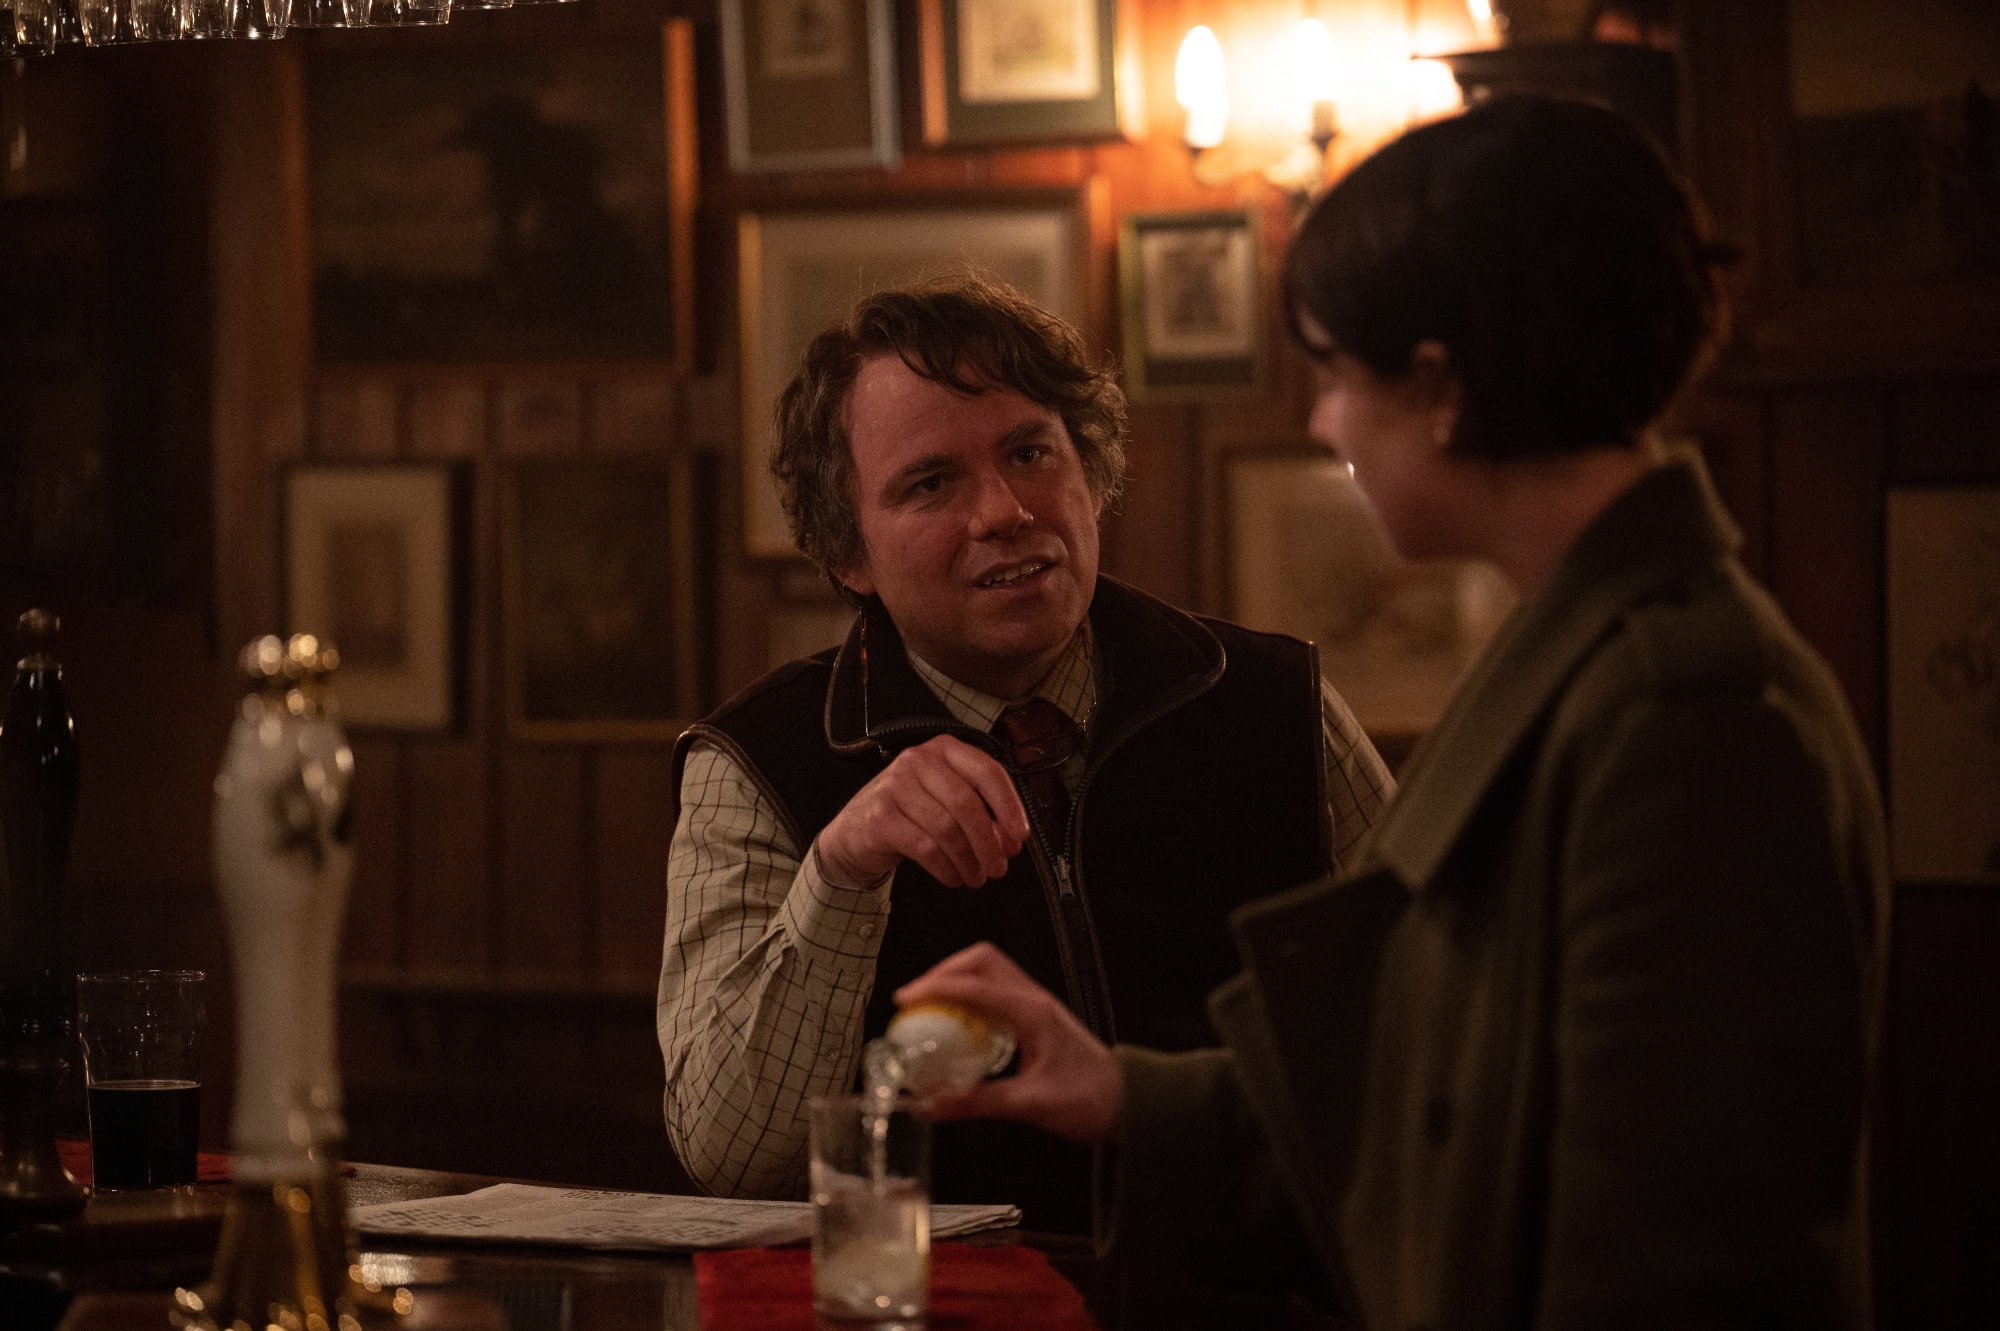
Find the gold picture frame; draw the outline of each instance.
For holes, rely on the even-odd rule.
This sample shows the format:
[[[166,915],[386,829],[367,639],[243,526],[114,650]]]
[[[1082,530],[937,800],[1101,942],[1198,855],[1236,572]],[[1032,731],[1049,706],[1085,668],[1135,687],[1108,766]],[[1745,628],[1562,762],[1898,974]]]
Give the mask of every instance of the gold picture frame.
[[[1738,0],[1689,0],[1680,14],[1685,86],[1692,94],[1684,135],[1691,166],[1722,238],[1748,250],[1734,277],[1740,297],[1724,370],[1750,380],[1790,381],[2000,369],[2000,268],[1989,238],[2000,225],[2000,200],[1986,184],[2000,168],[2000,150],[1987,128],[2000,95],[2000,9],[1935,0],[1885,6],[1870,0],[1791,0],[1778,4],[1743,4]]]
[[[315,355],[325,364],[471,364],[650,361],[690,374],[694,361],[694,219],[697,184],[692,21],[675,18],[657,28],[657,41],[578,35],[535,43],[454,43],[418,52],[384,46],[314,45],[305,64]]]

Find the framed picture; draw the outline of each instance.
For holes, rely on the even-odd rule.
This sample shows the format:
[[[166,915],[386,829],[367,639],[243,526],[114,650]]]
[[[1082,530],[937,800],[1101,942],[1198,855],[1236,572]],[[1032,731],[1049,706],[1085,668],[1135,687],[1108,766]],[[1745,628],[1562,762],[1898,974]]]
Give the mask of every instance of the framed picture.
[[[738,173],[872,165],[892,170],[900,163],[893,26],[889,0],[723,0],[721,10],[730,164]]]
[[[1235,451],[1224,456],[1225,581],[1231,617],[1254,628],[1288,633],[1317,643],[1321,667],[1371,735],[1408,738],[1430,728],[1495,629],[1514,607],[1512,591],[1497,568],[1471,561],[1405,561],[1397,555],[1379,519],[1352,479],[1351,469],[1324,450],[1305,446]]]
[[[1896,878],[2000,884],[2000,485],[1893,487],[1887,496],[1886,598],[1889,729],[1889,782],[1892,864]]]
[[[684,700],[693,607],[673,530],[687,519],[672,458],[631,454],[617,457],[554,457],[516,460],[506,469],[502,531],[505,667],[509,731],[515,738],[562,742],[671,741],[685,724]]]
[[[1088,333],[1096,324],[1089,297],[1090,232],[1093,209],[1091,192],[1066,190],[960,196],[955,200],[888,206],[790,208],[744,214],[739,220],[743,449],[743,531],[746,554],[767,558],[797,557],[768,467],[775,405],[811,337],[846,315],[857,299],[875,290],[969,268],[1011,284]]]
[[[343,722],[352,728],[447,732],[457,723],[462,564],[457,550],[465,495],[463,468],[451,463],[362,462],[344,463],[294,462],[282,474],[281,533],[285,627],[292,633],[309,632],[331,641],[341,653],[335,688]]]
[[[1691,107],[1691,157],[1723,236],[1750,251],[1740,276],[1746,290],[1733,341],[1735,364],[1776,378],[2000,367],[2000,189],[2000,139],[1990,129],[2000,111],[2000,6],[1953,0],[1918,0],[1888,7],[1875,0],[1789,0],[1779,5],[1744,5],[1732,0],[1693,0],[1682,15],[1690,88],[1710,95]]]
[[[673,19],[658,42],[580,37],[530,46],[466,44],[312,52],[307,81],[315,338],[320,360],[346,363],[652,360],[687,368],[692,347],[692,245],[695,186],[691,23]]]
[[[1069,140],[1103,140],[1122,137],[1137,110],[1121,102],[1116,72],[1127,60],[1119,48],[1133,25],[1121,20],[1118,0],[919,0],[925,140],[933,146]]]
[[[1256,391],[1264,381],[1265,312],[1254,214],[1245,210],[1128,215],[1122,222],[1119,253],[1125,372],[1127,393],[1140,402]]]

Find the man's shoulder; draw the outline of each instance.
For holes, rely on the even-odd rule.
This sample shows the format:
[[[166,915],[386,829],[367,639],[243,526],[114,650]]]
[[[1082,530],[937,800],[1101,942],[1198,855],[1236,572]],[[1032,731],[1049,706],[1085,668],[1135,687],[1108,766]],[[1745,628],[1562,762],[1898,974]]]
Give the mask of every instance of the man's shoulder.
[[[758,756],[775,743],[780,751],[800,752],[802,735],[822,735],[825,700],[836,648],[831,649],[787,662],[759,677],[680,734],[675,750],[675,781],[678,786],[690,752],[699,744],[725,751],[740,766],[755,770]]]
[[[794,775],[808,766],[819,772],[809,755],[825,751],[823,723],[828,683],[837,649],[833,648],[785,663],[751,683],[681,734],[674,751],[673,785],[677,792],[685,779],[689,757],[698,745],[721,752],[746,778],[762,789],[784,818],[790,819],[790,806],[773,776]]]
[[[1289,634],[1256,629],[1222,618],[1197,614],[1191,616],[1224,643],[1234,660],[1238,653],[1290,664],[1309,658],[1315,651],[1313,644]]]
[[[1234,671],[1240,663],[1247,669],[1276,669],[1287,673],[1314,662],[1315,650],[1311,644],[1289,635],[1253,629],[1226,619],[1186,610],[1111,577],[1100,577],[1092,618],[1099,632],[1137,632],[1181,641],[1198,652],[1212,653],[1219,646],[1225,670]]]
[[[824,698],[838,648],[830,647],[818,653],[787,662],[769,671],[722,703],[698,723],[697,727],[723,728],[733,719],[795,707],[802,698],[814,702],[814,716]]]

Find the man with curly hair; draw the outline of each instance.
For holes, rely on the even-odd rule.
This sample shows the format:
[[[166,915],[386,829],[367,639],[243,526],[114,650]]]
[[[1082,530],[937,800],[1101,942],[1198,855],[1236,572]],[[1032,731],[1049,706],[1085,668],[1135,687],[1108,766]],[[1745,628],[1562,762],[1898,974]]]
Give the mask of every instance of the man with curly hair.
[[[863,1041],[886,1026],[892,990],[959,947],[989,939],[1063,995],[1091,1030],[1183,1049],[1209,1042],[1202,997],[1232,969],[1225,919],[1237,904],[1334,870],[1384,802],[1391,781],[1345,706],[1321,681],[1311,645],[1186,614],[1099,573],[1099,521],[1124,481],[1125,400],[1110,372],[1093,364],[1076,331],[1008,287],[962,275],[870,297],[812,342],[781,400],[774,469],[797,544],[858,607],[845,644],[775,670],[686,732],[676,750],[677,814],[657,1023],[667,1071],[665,1115],[672,1143],[697,1184],[720,1195],[797,1195],[805,1186],[807,1100],[852,1086]],[[1008,1124],[941,1128],[933,1165],[939,1200],[1019,1202],[1031,1227],[1082,1232],[1089,1226],[1088,1153]]]

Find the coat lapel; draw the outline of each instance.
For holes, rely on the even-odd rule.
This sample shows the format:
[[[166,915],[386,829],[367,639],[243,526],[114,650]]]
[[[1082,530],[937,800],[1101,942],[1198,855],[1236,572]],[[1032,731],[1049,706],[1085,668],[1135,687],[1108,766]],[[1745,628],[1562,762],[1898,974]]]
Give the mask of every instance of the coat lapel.
[[[1273,1147],[1293,1203],[1328,1273],[1346,1270],[1339,1253],[1339,1206],[1353,1172],[1352,1144],[1359,1141],[1377,974],[1388,937],[1409,906],[1410,895],[1392,875],[1381,872],[1336,883],[1330,880],[1266,898],[1240,909],[1231,920],[1247,971],[1210,996],[1210,1020],[1235,1059],[1239,1084]]]

